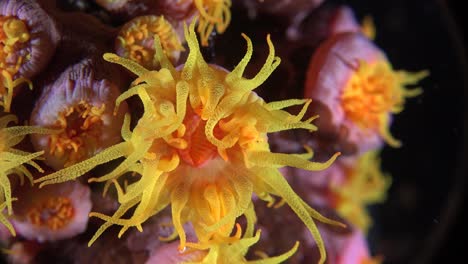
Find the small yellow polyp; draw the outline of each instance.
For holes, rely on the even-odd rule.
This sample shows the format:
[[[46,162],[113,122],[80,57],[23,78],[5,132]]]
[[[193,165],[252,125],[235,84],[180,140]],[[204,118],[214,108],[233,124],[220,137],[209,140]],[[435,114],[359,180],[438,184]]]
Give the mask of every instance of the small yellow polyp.
[[[316,240],[321,254],[320,264],[326,260],[325,248],[314,220],[336,225],[342,225],[326,218],[310,207],[293,191],[278,169],[285,166],[291,166],[313,171],[326,169],[337,158],[339,152],[323,164],[309,161],[312,155],[310,150],[304,155],[273,153],[269,149],[267,133],[293,129],[304,129],[312,131],[318,129],[311,123],[314,117],[302,121],[310,100],[286,100],[267,104],[253,90],[263,83],[281,62],[276,56],[273,45],[268,35],[269,55],[259,73],[250,80],[242,77],[253,51],[251,40],[243,34],[247,42],[247,53],[231,73],[205,62],[200,51],[193,21],[189,29],[185,28],[185,35],[190,51],[182,70],[176,70],[162,50],[159,38],[155,38],[156,58],[162,67],[160,71],[149,71],[135,62],[112,54],[104,54],[106,60],[123,66],[138,76],[130,88],[116,100],[116,105],[132,96],[138,96],[142,102],[144,111],[133,130],[130,130],[130,117],[126,117],[121,131],[124,141],[105,150],[91,158],[37,180],[42,185],[63,182],[77,178],[96,166],[121,157],[125,158],[113,171],[101,177],[89,179],[95,182],[106,182],[106,190],[111,185],[115,186],[121,206],[112,216],[95,213],[90,214],[106,221],[91,240],[90,245],[109,227],[114,224],[123,226],[119,236],[132,226],[141,229],[141,225],[150,217],[158,213],[167,206],[171,205],[173,225],[180,238],[180,251],[188,247],[208,249],[241,240],[240,230],[231,236],[239,216],[245,215],[248,223],[246,234],[253,234],[253,225],[256,220],[252,199],[254,193],[269,203],[277,196],[283,199],[306,225]],[[191,221],[198,239],[198,243],[188,243],[183,225]],[[127,171],[140,175],[140,179],[122,189]],[[282,109],[294,105],[304,105],[303,109],[295,116]],[[132,215],[125,219],[121,217],[133,207]]]
[[[420,88],[407,89],[406,86],[415,84],[429,75],[428,71],[423,71],[415,73],[411,73],[403,71],[394,71],[388,61],[384,58],[380,58],[374,62],[368,63],[364,61],[360,61],[358,68],[352,75],[341,95],[341,103],[345,113],[348,118],[362,128],[368,131],[377,131],[384,140],[392,147],[398,147],[402,144],[390,134],[389,130],[390,122],[390,114],[395,114],[401,112],[404,107],[405,99],[417,96],[423,92]]]
[[[386,197],[386,193],[391,183],[391,177],[381,172],[380,165],[381,162],[377,151],[370,151],[359,157],[352,166],[346,169],[346,180],[342,185],[336,186],[332,186],[332,192],[334,193],[336,202],[336,209],[339,214],[365,233],[366,234],[372,223],[372,220],[367,211],[366,207],[372,204],[385,202]]]
[[[148,15],[134,18],[125,24],[120,31],[117,38],[116,49],[121,51],[119,54],[124,57],[135,61],[146,68],[153,69],[158,68],[154,61],[155,50],[147,44],[153,39],[154,35],[156,35],[160,38],[164,53],[174,62],[178,58],[179,52],[184,50],[177,34],[172,26],[163,16]]]

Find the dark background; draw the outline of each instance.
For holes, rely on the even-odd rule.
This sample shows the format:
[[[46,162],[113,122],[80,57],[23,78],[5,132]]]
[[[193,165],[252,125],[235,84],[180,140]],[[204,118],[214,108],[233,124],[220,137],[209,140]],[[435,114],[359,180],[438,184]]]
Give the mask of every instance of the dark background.
[[[466,251],[466,246],[468,243],[468,229],[467,225],[468,221],[468,204],[466,182],[465,180],[465,189],[459,213],[455,216],[455,220],[447,236],[446,241],[443,245],[441,250],[434,259],[434,263],[456,263],[464,259]],[[466,52],[467,47],[466,42],[468,18],[468,15],[465,10],[467,9],[461,6],[461,1],[450,0],[445,1],[448,8],[449,15],[453,18],[458,36],[465,53],[464,55],[465,65],[468,58]],[[465,148],[464,157],[466,163],[467,160],[467,145],[468,137],[467,132],[468,104],[467,100],[468,90],[466,82],[465,85],[465,104],[464,108],[465,112],[465,137],[464,150]],[[465,176],[468,176],[467,170],[465,165]],[[467,76],[467,70],[465,67],[465,76]]]

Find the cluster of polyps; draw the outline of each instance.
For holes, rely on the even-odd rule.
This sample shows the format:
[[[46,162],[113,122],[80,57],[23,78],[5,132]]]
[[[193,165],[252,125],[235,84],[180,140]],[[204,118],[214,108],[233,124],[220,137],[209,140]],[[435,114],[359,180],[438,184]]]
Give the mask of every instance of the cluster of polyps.
[[[241,76],[252,55],[252,42],[245,36],[248,46],[247,53],[235,69],[229,72],[215,65],[208,65],[201,55],[192,22],[190,29],[185,29],[185,34],[190,50],[187,60],[182,69],[176,70],[162,51],[160,40],[156,38],[156,56],[163,69],[156,71],[149,71],[133,61],[110,54],[103,55],[106,60],[123,65],[138,76],[131,87],[116,100],[116,106],[134,94],[141,99],[145,111],[134,128],[130,130],[130,117],[126,118],[121,132],[124,142],[115,145],[84,161],[37,180],[42,185],[62,182],[77,178],[96,166],[121,157],[126,157],[113,171],[99,178],[90,178],[91,182],[106,182],[106,189],[114,183],[121,206],[112,217],[97,213],[90,214],[106,221],[91,240],[90,244],[112,224],[122,225],[121,235],[130,227],[134,226],[141,230],[143,222],[171,204],[174,227],[180,239],[180,251],[187,247],[214,250],[218,245],[237,242],[241,236],[240,226],[236,224],[236,219],[243,214],[249,221],[246,234],[252,238],[255,213],[251,199],[253,194],[270,203],[274,200],[273,196],[279,196],[294,210],[317,240],[322,257],[321,262],[325,260],[325,249],[313,219],[328,223],[339,224],[322,216],[303,201],[291,188],[278,169],[284,166],[291,166],[309,170],[321,170],[327,168],[340,153],[336,154],[325,163],[317,163],[307,160],[313,156],[310,151],[304,154],[286,154],[270,152],[266,133],[292,129],[317,130],[311,122],[315,117],[302,121],[310,101],[297,99],[266,103],[252,91],[266,80],[281,61],[275,56],[273,44],[267,36],[270,53],[265,64],[254,78],[246,79]],[[192,223],[198,238],[198,243],[187,243],[183,224],[188,222]],[[126,172],[135,172],[141,176],[139,180],[122,189],[120,180]],[[281,109],[294,105],[303,105],[302,110],[295,116]],[[121,217],[131,208],[135,208],[132,216],[126,220]],[[230,236],[236,225],[238,230],[234,236]]]

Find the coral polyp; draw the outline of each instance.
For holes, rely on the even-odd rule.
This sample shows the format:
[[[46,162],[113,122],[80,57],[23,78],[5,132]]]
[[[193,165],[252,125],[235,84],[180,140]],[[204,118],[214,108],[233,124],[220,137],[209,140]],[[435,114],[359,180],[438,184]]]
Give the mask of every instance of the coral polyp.
[[[415,73],[411,73],[404,71],[394,71],[388,61],[384,58],[369,63],[363,60],[359,62],[358,66],[355,72],[351,77],[343,91],[341,98],[343,109],[346,116],[356,124],[366,130],[371,130],[378,131],[385,141],[392,146],[397,147],[402,144],[392,136],[389,130],[390,114],[400,113],[403,109],[406,98],[414,97],[422,93],[422,89],[409,89],[405,86],[415,84],[428,75],[426,71]]]
[[[231,20],[231,0],[193,0],[194,4],[198,10],[200,18],[198,23],[197,30],[201,37],[201,42],[202,46],[207,46],[209,38],[212,33],[214,29],[220,34],[224,32],[228,26]]]
[[[29,56],[28,52],[25,49],[24,51],[25,47],[30,40],[30,34],[25,23],[21,20],[14,17],[10,17],[0,16],[0,43],[1,47],[0,52],[0,67],[5,70],[13,74],[17,73],[19,68],[22,64]],[[14,53],[22,51],[24,52],[17,54]]]
[[[58,113],[58,119],[55,126],[63,132],[56,134],[50,136],[50,154],[58,157],[59,158],[63,157],[66,151],[70,152],[64,165],[67,166],[83,159],[86,155],[84,148],[85,140],[90,140],[90,138],[98,138],[99,134],[99,130],[94,127],[103,125],[102,116],[105,110],[105,104],[103,104],[99,107],[93,106],[84,101],[80,101],[76,106],[71,106],[63,112]],[[98,142],[94,142],[95,145]]]
[[[13,17],[0,16],[0,106],[2,106],[5,112],[10,112],[11,104],[14,93],[14,89],[23,83],[28,83],[31,89],[33,84],[28,80],[24,78],[15,78],[20,68],[26,60],[28,60],[30,55],[26,48],[30,39],[30,35],[25,23],[21,20]]]
[[[90,188],[82,183],[75,181],[49,186],[39,189],[35,187],[24,186],[19,188],[15,193],[23,198],[14,204],[14,215],[12,222],[18,234],[31,240],[36,240],[41,242],[48,241],[54,241],[72,237],[85,231],[88,223],[88,215],[91,209]]]
[[[403,110],[406,99],[417,96],[422,90],[413,86],[429,75],[429,71],[410,72],[399,70],[395,70],[382,50],[377,47],[374,43],[360,32],[343,32],[335,35],[322,43],[310,61],[306,82],[305,96],[317,100],[322,107],[318,114],[329,117],[319,120],[320,132],[322,137],[335,138],[341,149],[347,148],[350,155],[356,153],[361,154],[381,146],[384,142],[393,147],[399,147],[402,143],[391,135],[390,128],[393,115],[399,113]]]
[[[18,89],[23,84],[28,84],[29,88],[32,88],[32,83],[29,79],[34,76],[46,66],[52,56],[59,37],[57,30],[53,21],[37,2],[32,0],[21,0],[17,1],[0,1],[0,105],[6,113],[10,111],[12,100]]]
[[[12,187],[8,175],[18,175],[22,184],[26,176],[32,183],[33,179],[31,172],[27,168],[26,164],[41,172],[43,171],[34,160],[44,153],[42,151],[30,153],[13,148],[16,145],[21,142],[26,135],[33,133],[51,133],[51,130],[42,129],[37,127],[17,126],[6,127],[13,122],[17,122],[17,118],[13,115],[7,115],[0,118],[0,211],[1,213],[6,207],[8,216],[13,213],[12,206]],[[0,213],[0,222],[6,226],[12,234],[15,234],[14,229],[4,216]]]
[[[179,56],[180,52],[184,50],[177,34],[171,24],[161,16],[152,16],[143,16],[134,18],[125,24],[121,29],[117,38],[115,48],[116,52],[119,56],[133,60],[148,69],[156,69],[158,66],[154,58],[155,53],[154,46],[154,35],[158,35],[161,41],[162,46],[166,56],[170,58],[173,63],[175,63]]]
[[[45,164],[57,170],[69,166],[90,157],[109,146],[117,143],[121,140],[119,131],[127,108],[126,103],[122,104],[119,112],[114,115],[113,112],[116,99],[120,94],[118,81],[111,77],[116,75],[110,67],[107,71],[94,69],[99,63],[95,60],[87,58],[67,68],[56,80],[45,86],[42,94],[35,106],[30,119],[33,125],[55,129],[60,132],[49,135],[32,135],[32,143],[36,150],[44,150]]]
[[[370,151],[360,156],[350,164],[342,165],[342,169],[345,177],[341,183],[332,185],[331,188],[334,204],[334,206],[339,214],[365,233],[368,231],[372,224],[372,220],[367,211],[365,206],[384,202],[386,198],[386,193],[391,183],[391,177],[383,173],[380,168],[380,160],[378,151]]]
[[[253,51],[250,39],[243,35],[247,42],[247,53],[231,73],[218,66],[207,64],[202,57],[192,23],[189,29],[185,28],[185,34],[190,50],[187,60],[182,69],[176,69],[162,51],[160,40],[156,37],[156,56],[163,68],[158,71],[149,71],[133,61],[110,54],[103,55],[106,60],[122,65],[138,76],[133,85],[116,100],[117,105],[135,95],[141,99],[145,111],[134,128],[130,130],[130,117],[126,118],[121,132],[124,142],[115,145],[84,161],[36,180],[41,186],[75,179],[98,165],[121,157],[125,158],[112,172],[97,178],[91,178],[90,182],[106,182],[107,189],[113,184],[117,191],[120,207],[112,217],[97,213],[90,214],[107,221],[92,238],[91,243],[113,224],[122,225],[120,236],[133,225],[141,230],[143,222],[171,204],[173,225],[180,239],[180,251],[188,247],[209,247],[241,238],[240,234],[230,237],[238,216],[244,215],[252,222],[256,218],[251,200],[254,193],[261,199],[273,204],[276,196],[284,200],[306,225],[316,240],[321,254],[321,264],[325,259],[325,250],[314,220],[337,225],[341,224],[324,217],[304,202],[291,188],[277,168],[290,166],[312,171],[325,169],[333,163],[339,152],[324,163],[311,162],[312,151],[302,154],[271,153],[266,134],[291,129],[306,129],[312,131],[318,129],[311,123],[316,116],[302,121],[311,100],[293,99],[267,103],[252,91],[264,82],[280,63],[269,36],[267,38],[269,53],[265,63],[256,76],[251,79],[242,77]],[[198,243],[187,243],[183,223],[192,223],[198,239]],[[127,172],[140,174],[139,180],[122,188],[121,176]],[[295,116],[282,109],[295,105],[302,105],[302,110]],[[131,208],[136,208],[128,219],[121,218]]]
[[[61,228],[69,223],[71,218],[76,214],[69,198],[63,197],[51,197],[42,204],[37,208],[31,208],[28,214],[28,218],[30,222],[37,226],[46,226],[52,230],[56,230]],[[51,213],[48,213],[48,217],[44,219],[42,215],[44,211],[46,212],[51,211]]]

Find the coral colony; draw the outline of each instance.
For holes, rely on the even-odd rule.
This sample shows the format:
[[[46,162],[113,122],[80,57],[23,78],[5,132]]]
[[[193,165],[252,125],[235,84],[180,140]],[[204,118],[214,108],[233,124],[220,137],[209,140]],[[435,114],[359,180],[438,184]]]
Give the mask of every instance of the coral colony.
[[[330,5],[323,1],[249,0],[100,0],[93,1],[5,0],[0,2],[0,236],[4,260],[13,263],[40,263],[54,260],[77,263],[192,263],[379,263],[386,257],[369,253],[365,237],[373,222],[366,206],[384,201],[392,178],[381,171],[379,154],[382,146],[398,147],[403,144],[390,132],[393,116],[403,110],[406,100],[422,92],[413,86],[429,74],[425,71],[413,73],[394,69],[386,55],[373,41],[376,31],[370,16],[359,25],[350,7]],[[238,16],[254,25],[263,17],[272,17],[284,24],[277,29],[258,24],[258,35],[234,34]],[[295,65],[290,53],[299,43],[308,43],[309,65]],[[303,23],[312,12],[324,13],[316,23]],[[233,38],[243,38],[245,46],[227,44]],[[344,232],[330,233],[331,226]]]

